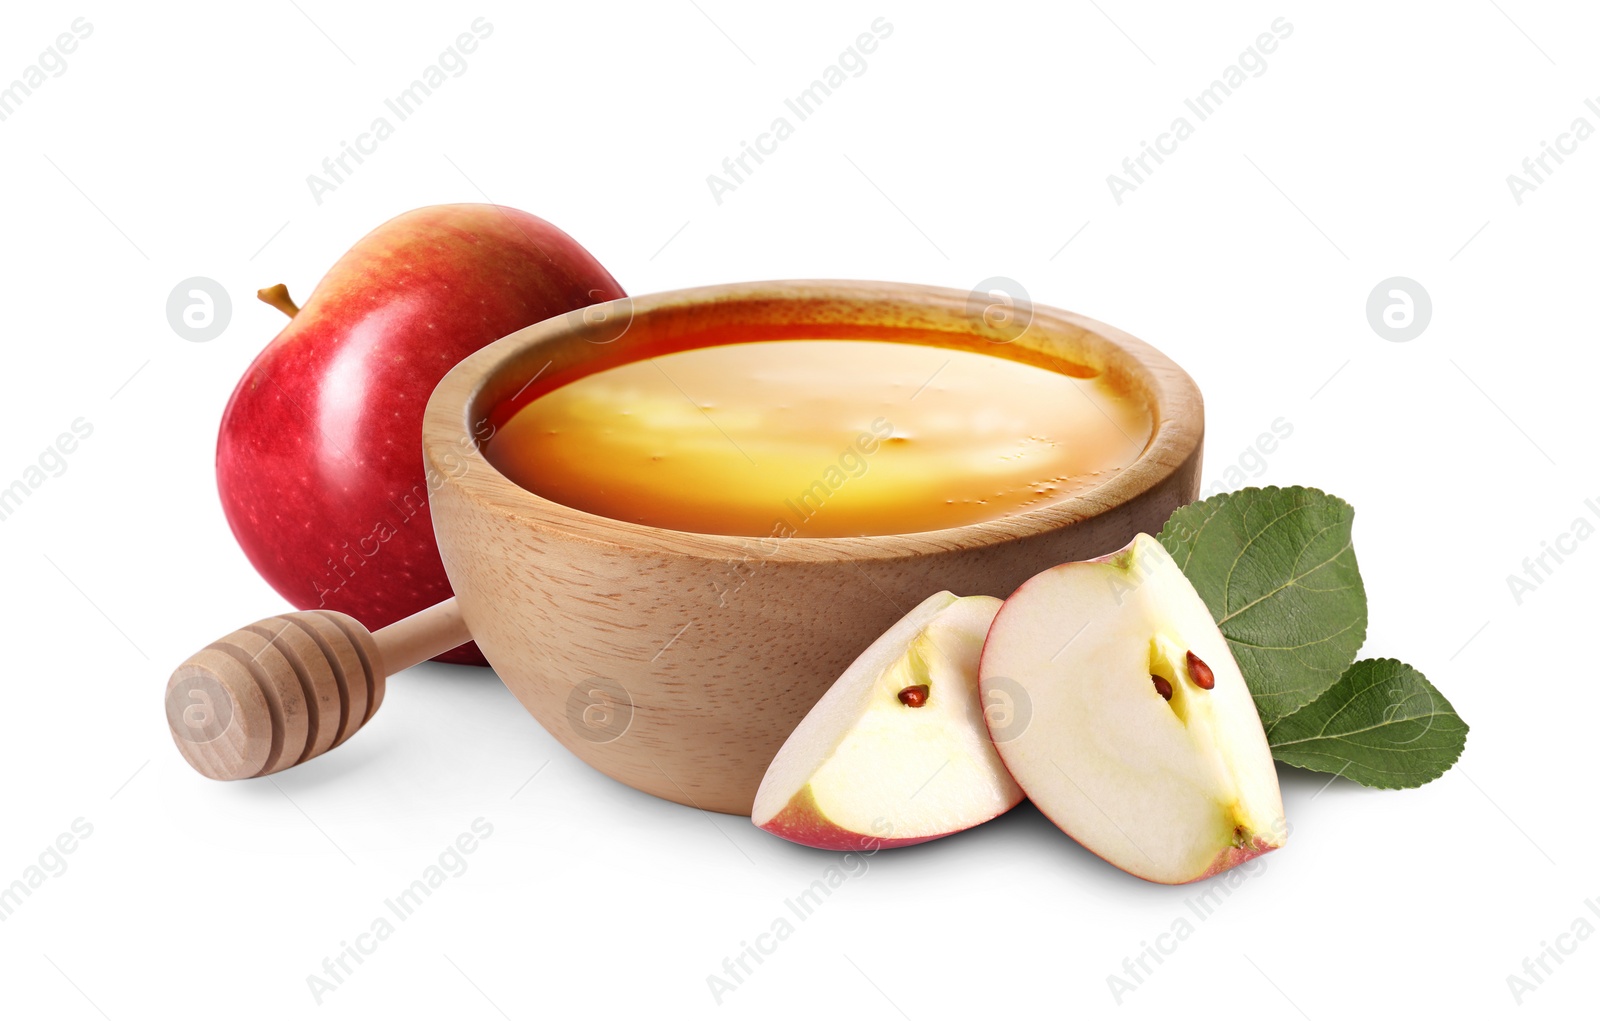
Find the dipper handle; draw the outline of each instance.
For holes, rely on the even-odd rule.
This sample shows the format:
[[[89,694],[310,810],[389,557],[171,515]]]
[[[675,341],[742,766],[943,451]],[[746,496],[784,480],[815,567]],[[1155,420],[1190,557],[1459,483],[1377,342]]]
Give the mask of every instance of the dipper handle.
[[[326,610],[297,611],[266,618],[219,639],[185,660],[170,677],[164,698],[172,739],[188,762],[201,774],[220,781],[272,774],[314,757],[342,743],[372,718],[382,702],[388,676],[472,640],[454,597],[373,633],[347,614]]]

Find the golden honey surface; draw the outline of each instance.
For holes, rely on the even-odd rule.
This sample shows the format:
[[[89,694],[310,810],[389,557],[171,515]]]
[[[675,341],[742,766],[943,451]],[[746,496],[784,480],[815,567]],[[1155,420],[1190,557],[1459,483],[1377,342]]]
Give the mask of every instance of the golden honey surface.
[[[1148,408],[1098,377],[1083,379],[994,355],[927,345],[865,340],[779,340],[728,344],[672,353],[603,370],[553,389],[510,413],[484,447],[488,460],[520,486],[563,505],[620,520],[692,532],[745,536],[835,536],[897,534],[948,528],[1017,513],[1091,489],[1137,458],[1152,436]]]

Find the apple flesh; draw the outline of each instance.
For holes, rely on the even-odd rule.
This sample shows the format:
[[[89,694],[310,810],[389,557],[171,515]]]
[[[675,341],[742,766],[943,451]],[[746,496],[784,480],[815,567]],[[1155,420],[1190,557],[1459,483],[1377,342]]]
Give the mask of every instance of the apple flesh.
[[[1041,812],[1094,853],[1132,874],[1160,883],[1183,883],[1207,877],[1283,845],[1286,831],[1275,766],[1249,690],[1205,604],[1157,539],[1141,534],[1127,547],[1102,559],[1053,567],[1026,582],[1003,604],[986,639],[979,673],[983,700],[1013,704],[1020,718],[991,730],[1006,767]]]
[[[480,203],[425,207],[394,218],[363,238],[331,268],[298,310],[280,286],[261,295],[293,318],[247,369],[223,413],[216,455],[218,486],[227,521],[248,558],[265,580],[298,609],[327,608],[351,614],[373,631],[452,595],[436,546],[428,504],[436,485],[427,478],[421,450],[421,423],[429,395],[446,372],[468,354],[527,325],[625,294],[610,274],[573,239],[544,220],[514,209]],[[475,645],[467,644],[437,659],[483,664]]]
[[[869,850],[919,843],[969,828],[1006,812],[1023,796],[1000,762],[984,724],[977,692],[977,669],[982,642],[1001,601],[989,596],[958,597],[942,591],[917,606],[859,656],[793,731],[768,768],[754,801],[752,819],[756,826],[795,842],[824,849]]]

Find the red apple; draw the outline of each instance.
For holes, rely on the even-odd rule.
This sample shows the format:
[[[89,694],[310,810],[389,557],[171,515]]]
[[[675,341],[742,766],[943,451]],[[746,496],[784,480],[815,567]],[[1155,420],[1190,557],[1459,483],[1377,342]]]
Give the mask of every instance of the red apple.
[[[394,218],[366,235],[328,271],[302,308],[296,309],[281,286],[261,294],[293,318],[246,371],[226,407],[220,429],[216,464],[222,505],[236,538],[262,577],[299,609],[328,608],[351,614],[371,629],[379,628],[452,595],[434,538],[428,503],[431,494],[421,452],[421,424],[427,399],[445,373],[468,354],[525,326],[625,294],[610,274],[572,238],[543,220],[512,208],[483,204],[428,206]],[[476,646],[467,644],[437,658],[448,662],[484,664]]]

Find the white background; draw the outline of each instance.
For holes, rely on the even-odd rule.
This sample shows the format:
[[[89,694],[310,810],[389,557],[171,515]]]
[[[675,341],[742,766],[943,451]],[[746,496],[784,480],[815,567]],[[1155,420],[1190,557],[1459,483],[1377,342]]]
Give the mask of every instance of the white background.
[[[0,83],[19,73],[80,15],[94,34],[0,126],[0,272],[5,304],[0,484],[9,484],[80,415],[95,433],[0,529],[6,696],[0,756],[0,884],[9,884],[80,816],[94,831],[0,929],[0,1011],[9,1017],[573,1016],[587,1007],[611,1016],[1094,1016],[1484,1016],[1517,1010],[1505,980],[1599,899],[1590,741],[1600,699],[1591,649],[1600,542],[1588,542],[1518,606],[1505,580],[1600,498],[1595,469],[1595,219],[1600,140],[1589,140],[1519,205],[1505,178],[1580,115],[1600,87],[1595,11],[1529,0],[1421,5],[1233,5],[1225,12],[1088,0],[1046,5],[789,4],[762,12],[724,0],[648,4],[371,4],[273,0],[258,4],[8,4],[0,39]],[[1118,1006],[1106,978],[1172,925],[1196,890],[1144,884],[1093,858],[1028,808],[956,838],[876,856],[718,1007],[705,981],[837,858],[616,785],[562,751],[487,672],[427,665],[394,680],[383,714],[345,748],[268,781],[216,784],[193,774],[170,745],[159,703],[167,671],[206,641],[284,607],[235,547],[214,493],[214,431],[231,386],[283,320],[251,295],[282,280],[300,297],[352,242],[388,217],[421,204],[488,199],[541,214],[580,239],[633,294],[729,280],[849,276],[969,287],[994,274],[1021,280],[1036,301],[1081,311],[1152,341],[1192,372],[1208,397],[1208,484],[1281,415],[1294,429],[1253,483],[1319,485],[1352,501],[1373,619],[1366,654],[1405,658],[1432,677],[1473,728],[1460,767],[1422,790],[1386,793],[1283,769],[1293,839]],[[305,180],[480,15],[494,34],[345,184],[316,204]],[[881,15],[894,34],[754,175],[717,205],[705,181]],[[479,816],[494,832],[453,878],[318,1007],[305,983]],[[1294,33],[1143,185],[1116,204],[1105,181],[1280,16]],[[194,274],[215,278],[233,295],[233,323],[212,343],[185,342],[166,323],[167,292]],[[1394,274],[1415,278],[1432,294],[1433,321],[1417,340],[1392,344],[1367,325],[1367,293]],[[1523,999],[1526,1016],[1570,1017],[1600,996],[1600,938],[1594,938]]]

